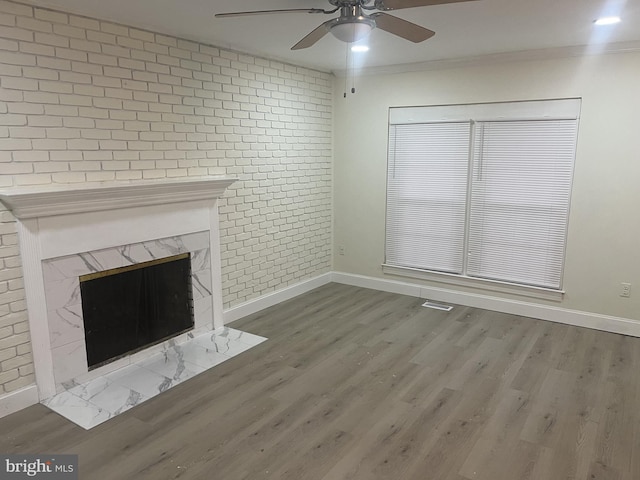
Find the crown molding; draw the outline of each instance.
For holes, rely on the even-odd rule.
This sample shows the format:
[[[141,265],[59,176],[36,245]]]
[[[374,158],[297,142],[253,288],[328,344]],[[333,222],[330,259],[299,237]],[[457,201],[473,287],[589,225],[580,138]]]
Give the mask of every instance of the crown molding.
[[[76,185],[53,185],[7,189],[0,192],[0,201],[6,205],[16,218],[23,219],[125,208],[202,200],[211,200],[221,197],[228,186],[238,179],[222,176],[210,176],[208,177],[190,177],[184,178],[141,181],[87,183]]]
[[[482,65],[524,61],[546,60],[550,59],[580,57],[622,53],[640,52],[640,41],[632,41],[597,45],[583,45],[499,53],[458,58],[435,60],[416,63],[358,68],[358,75],[362,76],[407,73],[469,67]],[[346,69],[332,71],[337,78],[346,76]]]

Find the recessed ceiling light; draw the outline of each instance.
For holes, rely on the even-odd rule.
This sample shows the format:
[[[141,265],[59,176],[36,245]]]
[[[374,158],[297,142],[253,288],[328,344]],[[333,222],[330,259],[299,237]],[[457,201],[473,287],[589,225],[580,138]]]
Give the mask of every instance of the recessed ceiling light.
[[[369,51],[369,47],[365,45],[355,45],[351,47],[351,51],[354,52],[365,52]]]
[[[612,17],[603,17],[598,19],[594,21],[594,24],[600,26],[618,24],[616,23],[622,22],[621,21],[620,17],[614,16],[610,16]]]

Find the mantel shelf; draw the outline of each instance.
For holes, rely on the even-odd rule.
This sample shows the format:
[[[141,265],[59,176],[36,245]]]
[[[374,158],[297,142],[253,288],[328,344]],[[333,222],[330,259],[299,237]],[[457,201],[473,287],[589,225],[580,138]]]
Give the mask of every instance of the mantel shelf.
[[[79,185],[53,185],[8,189],[0,192],[0,199],[12,212],[15,217],[21,219],[45,217],[68,214],[144,206],[203,200],[211,200],[221,197],[228,186],[238,179],[222,176],[208,176],[142,181],[86,183]]]

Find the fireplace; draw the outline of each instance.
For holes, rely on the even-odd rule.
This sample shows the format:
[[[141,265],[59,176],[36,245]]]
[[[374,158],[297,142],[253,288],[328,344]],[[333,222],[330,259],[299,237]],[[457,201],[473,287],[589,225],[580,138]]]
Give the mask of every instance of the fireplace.
[[[185,253],[173,256],[85,275],[79,277],[88,368],[91,370],[193,329],[194,325],[191,283],[191,253]]]
[[[235,178],[208,177],[86,184],[24,187],[0,192],[0,199],[17,217],[38,394],[40,401],[49,398],[75,384],[85,382],[155,354],[190,338],[223,326],[218,200]],[[167,304],[143,307],[153,311],[171,311],[170,316],[181,318],[173,327],[143,325],[150,319],[114,320],[111,316],[117,302],[113,299],[123,300],[122,287],[115,287],[116,292],[98,309],[104,312],[94,327],[89,318],[94,307],[84,305],[88,292],[104,271],[119,269],[117,274],[137,272],[147,261],[161,266],[167,257],[182,256],[178,273],[161,273],[160,277],[181,278],[181,291],[168,294],[161,288],[155,295],[161,297],[179,296],[176,305]],[[107,337],[111,329],[126,345],[107,352],[89,353],[92,336]],[[131,310],[126,303],[117,308]],[[109,298],[104,292],[94,296]]]
[[[51,359],[57,392],[77,383],[81,383],[105,373],[105,369],[116,369],[126,365],[133,358],[153,354],[171,338],[179,343],[186,340],[186,335],[198,334],[211,329],[215,315],[213,311],[213,284],[211,262],[210,232],[202,231],[51,258],[42,261],[42,265]],[[149,327],[136,322],[147,322],[145,310],[150,315],[159,310],[162,315],[179,316],[180,320],[172,332],[162,326],[153,329],[156,336],[148,337]],[[155,301],[175,300],[164,305],[137,305],[138,300],[152,301],[149,297],[164,297]],[[149,270],[160,274],[162,285],[148,285],[160,278],[145,274]],[[139,325],[147,332],[127,331],[128,326],[135,330]],[[113,287],[105,287],[105,283],[114,283]],[[145,288],[144,295],[137,290]]]

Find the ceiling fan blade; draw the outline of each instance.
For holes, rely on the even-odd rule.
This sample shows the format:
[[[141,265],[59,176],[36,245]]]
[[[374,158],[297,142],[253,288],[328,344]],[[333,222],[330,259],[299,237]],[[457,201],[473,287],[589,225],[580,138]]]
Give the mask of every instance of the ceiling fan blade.
[[[478,1],[476,0],[375,0],[375,8],[379,10],[394,10],[417,7],[437,5],[471,1]]]
[[[219,13],[215,14],[215,17],[219,18],[230,17],[246,16],[255,15],[276,14],[287,13],[331,13],[321,9],[314,8],[308,9],[304,9],[300,8],[298,9],[280,9],[272,10],[250,11],[239,12]]]
[[[435,35],[435,32],[408,21],[399,18],[394,16],[383,13],[375,13],[369,16],[375,19],[376,27],[400,37],[413,42],[418,43],[428,39]]]
[[[297,50],[306,48],[310,47],[326,35],[329,31],[328,25],[334,21],[333,20],[326,21],[311,32],[291,48],[291,50]]]

